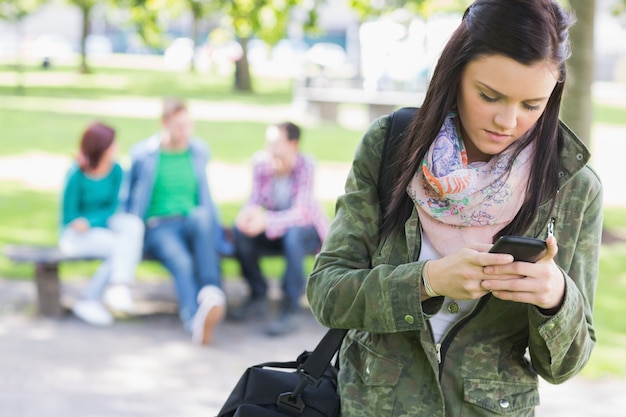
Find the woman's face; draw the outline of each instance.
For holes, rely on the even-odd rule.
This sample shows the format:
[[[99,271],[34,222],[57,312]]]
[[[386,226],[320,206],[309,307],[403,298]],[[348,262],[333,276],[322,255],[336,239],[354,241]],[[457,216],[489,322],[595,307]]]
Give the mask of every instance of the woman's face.
[[[113,142],[104,152],[102,157],[102,161],[105,161],[106,164],[111,165],[113,164],[116,159],[118,147],[116,142]]]
[[[486,161],[506,148],[526,133],[539,119],[557,82],[558,68],[554,64],[541,61],[528,66],[502,55],[481,56],[466,65],[461,77],[457,103],[462,135],[467,151],[469,162]]]

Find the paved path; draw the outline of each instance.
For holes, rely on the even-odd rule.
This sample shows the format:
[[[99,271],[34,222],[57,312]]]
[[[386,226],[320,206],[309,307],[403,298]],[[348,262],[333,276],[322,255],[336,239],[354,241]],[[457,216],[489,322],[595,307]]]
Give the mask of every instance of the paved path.
[[[0,280],[0,415],[10,417],[209,417],[215,415],[247,366],[271,360],[282,361],[292,360],[305,349],[312,349],[325,331],[305,308],[302,312],[302,326],[297,333],[281,338],[269,338],[263,335],[261,322],[239,325],[226,322],[217,330],[215,344],[209,347],[201,347],[191,344],[176,315],[172,289],[169,283],[138,283],[135,292],[142,315],[121,321],[108,328],[93,328],[68,315],[59,320],[38,319],[32,316],[34,285],[30,282]],[[626,408],[626,381],[589,381],[579,377],[558,387],[541,383],[542,404],[537,411],[537,417],[624,417]],[[237,303],[245,293],[239,281],[228,281],[226,288],[230,301]],[[68,282],[64,287],[64,296],[71,298],[77,294],[85,281]],[[271,295],[275,298],[279,295],[275,287]]]

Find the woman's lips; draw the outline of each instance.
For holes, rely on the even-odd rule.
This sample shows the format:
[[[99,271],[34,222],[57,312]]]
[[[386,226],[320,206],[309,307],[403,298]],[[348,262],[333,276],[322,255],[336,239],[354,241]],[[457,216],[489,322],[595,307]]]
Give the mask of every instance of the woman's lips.
[[[505,140],[509,138],[511,136],[508,134],[503,134],[495,132],[489,130],[485,130],[490,139],[500,142]]]

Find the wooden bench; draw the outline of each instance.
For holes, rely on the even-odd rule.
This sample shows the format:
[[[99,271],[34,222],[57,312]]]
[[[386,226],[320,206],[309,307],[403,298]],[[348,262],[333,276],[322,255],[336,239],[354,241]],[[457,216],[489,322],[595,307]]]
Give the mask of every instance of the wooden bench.
[[[98,258],[71,257],[64,254],[55,246],[19,245],[5,245],[3,251],[5,256],[15,263],[35,264],[35,282],[37,290],[37,300],[38,314],[42,316],[51,317],[59,317],[63,314],[63,310],[60,300],[60,296],[59,263],[64,262],[98,260]]]
[[[101,258],[89,257],[73,257],[65,255],[56,246],[34,245],[21,245],[5,245],[3,249],[4,255],[13,262],[19,264],[34,264],[35,268],[35,282],[37,290],[37,311],[40,316],[55,318],[62,316],[64,311],[61,301],[61,287],[59,273],[59,264],[66,262],[72,262],[101,260]],[[269,250],[261,253],[261,257],[282,256],[282,252]],[[143,258],[146,260],[155,260],[153,259]],[[230,256],[222,256],[225,258]]]

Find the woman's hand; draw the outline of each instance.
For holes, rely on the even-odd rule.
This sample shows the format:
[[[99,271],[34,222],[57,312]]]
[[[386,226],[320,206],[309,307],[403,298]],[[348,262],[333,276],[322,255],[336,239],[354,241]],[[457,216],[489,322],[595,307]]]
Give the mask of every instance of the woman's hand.
[[[437,294],[460,300],[467,300],[480,298],[490,291],[484,287],[480,284],[487,278],[483,270],[484,265],[501,266],[512,265],[514,256],[506,254],[487,253],[491,246],[490,244],[474,244],[469,247],[463,248],[451,254],[437,260],[430,261],[425,265],[427,277],[431,287]]]
[[[544,256],[535,263],[519,262],[514,262],[507,264],[490,264],[484,268],[481,287],[486,290],[491,291],[493,295],[499,299],[532,304],[544,310],[553,311],[558,309],[562,304],[565,293],[565,278],[553,259],[559,251],[555,236],[551,236],[546,240],[547,250]]]
[[[70,223],[69,226],[76,231],[80,233],[84,233],[85,232],[90,228],[90,224],[89,223],[85,218],[81,217],[77,218]]]

